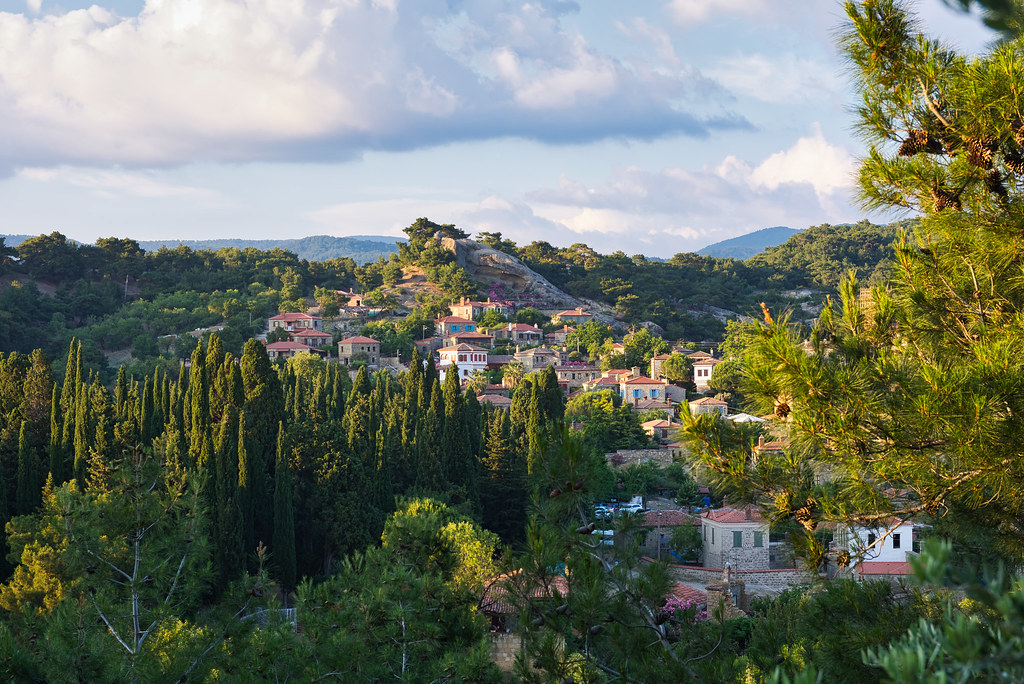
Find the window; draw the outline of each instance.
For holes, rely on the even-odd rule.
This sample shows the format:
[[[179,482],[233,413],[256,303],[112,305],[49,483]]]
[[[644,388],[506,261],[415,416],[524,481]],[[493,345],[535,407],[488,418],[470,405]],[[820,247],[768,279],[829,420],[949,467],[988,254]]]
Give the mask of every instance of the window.
[[[763,533],[758,531],[754,531],[753,545],[755,548],[759,548],[763,547]]]
[[[650,397],[653,399],[658,397],[658,390],[656,389],[651,389],[650,392]]]
[[[742,547],[742,531],[733,531],[733,547],[736,548]]]
[[[868,533],[867,538],[867,545],[870,546],[874,544],[876,540],[876,535],[873,533]]]
[[[633,397],[636,398],[640,398],[641,396],[641,390],[639,389],[634,389],[633,392]]]
[[[893,549],[899,549],[901,543],[900,534],[895,533],[892,535]]]
[[[714,545],[715,541],[715,529],[711,527],[711,544]]]

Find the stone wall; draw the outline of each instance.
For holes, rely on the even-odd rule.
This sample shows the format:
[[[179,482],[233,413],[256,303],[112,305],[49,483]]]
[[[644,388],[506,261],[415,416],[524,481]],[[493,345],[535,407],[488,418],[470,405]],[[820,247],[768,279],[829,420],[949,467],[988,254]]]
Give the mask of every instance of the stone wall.
[[[516,659],[521,649],[521,635],[510,632],[488,632],[491,652],[491,659],[503,673],[512,673]]]
[[[614,453],[610,453],[605,455],[607,461],[613,469],[622,468],[632,465],[640,465],[652,461],[663,467],[672,463],[676,455],[680,454],[682,450],[676,449],[647,449],[645,450],[620,450]],[[621,463],[616,464],[617,459],[612,460],[617,454],[621,459]]]
[[[733,570],[731,575],[742,580],[747,586],[754,585],[768,587],[775,589],[786,589],[792,586],[801,586],[809,584],[815,579],[814,575],[803,570],[794,568],[788,569],[756,570]],[[669,565],[669,572],[671,577],[679,581],[706,584],[722,581],[723,569],[674,565]]]

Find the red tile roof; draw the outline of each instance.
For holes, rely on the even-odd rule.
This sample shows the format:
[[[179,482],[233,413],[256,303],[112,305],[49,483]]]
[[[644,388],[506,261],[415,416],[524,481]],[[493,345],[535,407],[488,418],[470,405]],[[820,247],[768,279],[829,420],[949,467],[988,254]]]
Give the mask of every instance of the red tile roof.
[[[707,600],[707,596],[705,592],[696,589],[684,584],[674,584],[670,589],[667,598],[676,598],[682,600],[690,600],[697,604],[706,604]]]
[[[284,321],[293,320],[321,320],[320,317],[304,313],[294,312],[284,312],[269,318],[268,320],[280,320]]]
[[[705,397],[700,399],[694,400],[689,402],[690,405],[707,406],[727,406],[726,402],[710,397]]]
[[[438,349],[437,352],[456,351],[486,351],[486,349],[465,343],[460,343],[455,345]]]
[[[496,576],[487,582],[479,604],[481,611],[492,613],[507,614],[514,614],[519,612],[527,593],[529,599],[542,599],[552,597],[556,591],[564,597],[568,591],[568,585],[564,576],[553,576],[547,579],[546,585],[539,584],[531,588],[528,593],[524,585],[525,579],[520,571]]]
[[[572,310],[566,310],[561,312],[555,315],[560,317],[563,316],[592,316],[592,314],[585,312],[581,309],[576,309]]]
[[[297,329],[289,332],[294,335],[298,336],[317,337],[329,338],[333,337],[332,334],[314,329]]]
[[[649,511],[644,514],[644,525],[648,527],[657,527],[659,524],[659,512],[660,514],[660,525],[663,527],[675,527],[683,525],[699,525],[699,520],[698,518],[683,511],[677,510],[668,510],[664,511]]]
[[[375,344],[379,344],[379,341],[375,340],[375,339],[363,336],[353,336],[340,341],[339,344],[367,344],[371,343]]]
[[[764,521],[759,508],[753,505],[749,505],[743,508],[724,508],[705,511],[702,517],[706,518],[713,521],[730,524],[735,523],[760,523]]]
[[[512,399],[500,394],[483,394],[476,396],[479,403],[489,403],[496,407],[509,406],[512,404]]]
[[[510,324],[507,329],[510,331],[531,332],[542,332],[542,329],[526,324]]]
[[[493,335],[478,332],[474,331],[464,332],[456,333],[450,336],[456,339],[460,338],[481,339],[493,339]]]
[[[639,376],[625,381],[625,384],[650,384],[661,385],[666,384],[661,381],[657,380],[644,376]]]
[[[290,341],[279,341],[265,345],[268,351],[304,350],[313,351],[315,350],[311,347],[297,342]]]
[[[474,323],[473,320],[460,317],[456,316],[447,316],[442,318],[436,319],[436,323]]]

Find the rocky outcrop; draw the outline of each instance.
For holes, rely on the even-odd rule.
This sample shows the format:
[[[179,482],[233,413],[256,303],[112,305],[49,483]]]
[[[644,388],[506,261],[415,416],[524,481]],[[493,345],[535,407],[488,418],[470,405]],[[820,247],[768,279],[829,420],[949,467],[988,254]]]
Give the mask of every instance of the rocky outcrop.
[[[476,280],[487,285],[501,283],[521,294],[527,294],[558,307],[573,308],[584,305],[581,301],[565,293],[527,266],[517,258],[477,242],[469,240],[455,240],[445,237],[441,241],[442,246],[455,253],[458,265],[465,269]]]

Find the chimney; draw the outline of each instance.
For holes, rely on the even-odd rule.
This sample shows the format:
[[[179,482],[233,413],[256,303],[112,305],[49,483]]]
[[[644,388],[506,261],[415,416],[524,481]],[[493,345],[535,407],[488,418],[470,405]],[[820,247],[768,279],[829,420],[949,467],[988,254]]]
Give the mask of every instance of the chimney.
[[[750,521],[751,519],[751,511],[749,506],[744,509],[744,517],[746,521]]]
[[[631,377],[635,378],[640,376],[640,371],[638,366],[635,366],[631,368]]]
[[[758,447],[759,449],[764,447],[765,443],[765,439],[763,435],[758,437]]]

